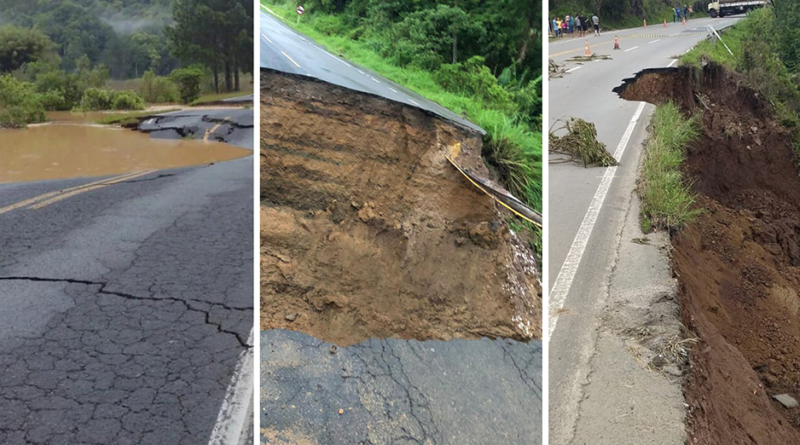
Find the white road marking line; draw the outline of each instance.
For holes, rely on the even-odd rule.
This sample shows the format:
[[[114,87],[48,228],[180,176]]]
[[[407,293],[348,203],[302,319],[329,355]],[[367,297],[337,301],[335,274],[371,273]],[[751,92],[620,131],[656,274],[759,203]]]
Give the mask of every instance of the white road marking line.
[[[673,66],[677,61],[678,63],[678,59],[674,59],[668,66],[668,68]]]
[[[296,66],[299,68],[302,67],[296,62],[289,56],[284,52],[282,51],[281,53],[288,59]]]
[[[344,61],[330,53],[326,51],[323,51],[323,54],[324,53],[332,58],[345,65],[349,67],[351,66],[350,64]]]
[[[670,37],[673,37],[678,35],[680,33],[677,33],[670,35]]]
[[[250,346],[242,352],[236,365],[234,373],[229,384],[208,443],[210,445],[233,445],[241,443],[242,436],[249,434],[244,430],[249,415],[253,414],[252,405],[254,390],[253,359],[253,328],[251,330],[247,344]]]
[[[388,87],[388,89],[395,93],[398,93],[399,95],[398,91],[390,87]]]
[[[415,105],[420,106],[419,104],[412,99],[409,98],[409,101]]]
[[[380,83],[378,80],[372,77],[368,76],[370,79],[377,83]]]
[[[273,43],[265,34],[261,33],[261,36],[265,39],[270,43]]]
[[[629,49],[623,51],[625,52],[629,52],[635,50],[639,48],[639,46],[636,46]]]
[[[366,74],[362,71],[357,69],[358,72],[362,74]]]
[[[568,73],[575,71],[584,67],[582,64],[581,66],[577,66],[570,69],[565,72]]]
[[[647,44],[651,44],[661,41],[661,39],[657,39],[657,40],[652,41]]]
[[[302,37],[298,36],[300,39],[301,40],[304,42],[308,43],[308,41]]]
[[[563,307],[571,287],[604,201],[614,177],[617,166],[607,168],[576,235],[549,294],[549,323],[546,341],[550,340],[557,324],[559,314]],[[615,159],[620,161],[646,104],[642,101],[633,116],[614,154]]]

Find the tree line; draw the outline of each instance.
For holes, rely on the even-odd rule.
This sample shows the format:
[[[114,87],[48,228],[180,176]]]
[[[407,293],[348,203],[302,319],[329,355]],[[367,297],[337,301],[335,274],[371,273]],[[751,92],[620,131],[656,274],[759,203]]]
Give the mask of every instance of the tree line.
[[[118,0],[114,2],[100,2],[96,0],[80,0],[68,1],[48,0],[25,2],[14,0],[0,0],[0,7],[4,12],[4,21],[0,25],[8,29],[0,43],[0,70],[7,71],[18,68],[19,60],[48,60],[67,72],[77,71],[77,61],[86,56],[92,64],[108,67],[110,77],[116,79],[138,78],[148,71],[163,76],[182,66],[198,64],[211,73],[216,91],[235,91],[240,89],[239,73],[252,73],[252,0]]]

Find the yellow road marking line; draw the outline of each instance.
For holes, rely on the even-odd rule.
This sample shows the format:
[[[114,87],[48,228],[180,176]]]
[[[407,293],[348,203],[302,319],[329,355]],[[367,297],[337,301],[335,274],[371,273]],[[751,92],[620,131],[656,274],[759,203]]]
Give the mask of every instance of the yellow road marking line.
[[[224,118],[223,118],[222,122],[217,123],[216,125],[209,130],[206,131],[203,140],[203,142],[207,143],[208,141],[209,136],[218,130],[221,125],[227,121],[231,117],[229,116]]]
[[[295,65],[299,68],[301,67],[298,63],[294,61],[291,57],[286,54],[285,52],[281,51],[282,54]]]
[[[0,215],[16,209],[30,205],[42,200],[47,199],[60,194],[83,188],[90,187],[120,178],[126,178],[135,174],[135,173],[129,173],[122,175],[97,181],[92,183],[86,184],[46,193],[22,201],[14,204],[9,205],[0,209]]]
[[[624,36],[619,36],[618,39],[646,38],[660,38],[690,36],[695,36],[705,34],[701,32],[694,33],[680,33],[677,35],[646,34],[640,34]],[[585,48],[575,48],[577,49],[568,50],[557,53],[551,54],[550,53],[549,58],[552,58],[576,52],[585,50]],[[613,40],[597,43],[590,42],[590,46],[602,45],[609,44],[613,43]]]
[[[137,173],[102,183],[64,193],[46,200],[30,206],[30,209],[37,210],[49,205],[86,192],[102,188],[107,186],[139,177],[155,172],[155,170],[146,171]]]

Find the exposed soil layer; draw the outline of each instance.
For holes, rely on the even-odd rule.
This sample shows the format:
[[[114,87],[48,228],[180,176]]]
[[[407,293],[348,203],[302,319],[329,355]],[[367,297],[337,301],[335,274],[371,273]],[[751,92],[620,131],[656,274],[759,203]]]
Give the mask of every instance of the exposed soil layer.
[[[646,71],[617,89],[623,98],[658,103],[669,99],[681,105],[687,114],[700,114],[702,136],[689,147],[684,170],[698,196],[697,205],[705,210],[698,221],[673,238],[673,270],[678,279],[682,316],[685,324],[700,338],[692,353],[692,371],[684,389],[689,409],[689,444],[800,444],[800,408],[787,409],[771,397],[786,392],[800,401],[800,245],[800,185],[789,136],[773,118],[769,103],[757,92],[745,86],[738,75],[712,63],[701,70],[687,68]]]
[[[476,189],[448,163],[444,155],[460,144],[460,162],[477,174],[488,175],[481,158],[481,135],[441,120],[418,109],[307,78],[261,70],[261,329],[292,329],[344,346],[372,338],[450,339],[454,338],[505,337],[522,340],[541,337],[541,290],[532,253],[510,230],[504,215],[490,198]]]

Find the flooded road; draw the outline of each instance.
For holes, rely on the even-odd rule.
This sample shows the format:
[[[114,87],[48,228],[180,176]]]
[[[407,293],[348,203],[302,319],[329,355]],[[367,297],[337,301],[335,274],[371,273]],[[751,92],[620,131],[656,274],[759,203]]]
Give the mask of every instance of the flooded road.
[[[0,183],[31,181],[109,175],[145,170],[184,167],[226,161],[250,155],[253,151],[222,143],[187,139],[175,140],[152,139],[146,134],[125,129],[87,125],[72,125],[52,124],[32,127],[21,130],[0,129]]]

